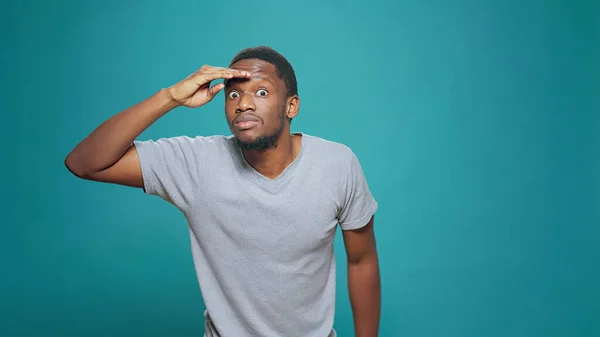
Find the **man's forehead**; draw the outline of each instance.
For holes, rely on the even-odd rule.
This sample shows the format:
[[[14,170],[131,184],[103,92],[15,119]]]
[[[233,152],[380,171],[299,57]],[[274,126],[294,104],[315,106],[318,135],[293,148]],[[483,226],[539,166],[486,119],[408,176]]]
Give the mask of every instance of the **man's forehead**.
[[[262,60],[256,59],[245,59],[237,62],[233,64],[230,68],[238,70],[242,70],[247,71],[251,73],[259,73],[263,76],[267,76],[275,74],[277,68],[272,64]]]
[[[265,80],[275,84],[277,76],[276,67],[272,64],[261,60],[249,59],[244,59],[246,60],[241,60],[230,66],[230,68],[238,70],[242,70],[250,72],[251,76],[249,79],[238,79],[236,78],[228,80],[227,82],[244,82],[250,80]]]

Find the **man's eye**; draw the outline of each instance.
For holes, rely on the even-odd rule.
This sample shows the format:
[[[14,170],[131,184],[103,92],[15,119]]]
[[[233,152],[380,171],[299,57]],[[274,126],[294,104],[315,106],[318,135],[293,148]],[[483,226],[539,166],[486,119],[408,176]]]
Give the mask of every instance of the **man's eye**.
[[[231,91],[228,96],[233,99],[237,98],[240,95],[237,92],[233,91]]]
[[[269,93],[266,90],[262,89],[261,89],[257,91],[257,95],[260,96],[265,96]]]

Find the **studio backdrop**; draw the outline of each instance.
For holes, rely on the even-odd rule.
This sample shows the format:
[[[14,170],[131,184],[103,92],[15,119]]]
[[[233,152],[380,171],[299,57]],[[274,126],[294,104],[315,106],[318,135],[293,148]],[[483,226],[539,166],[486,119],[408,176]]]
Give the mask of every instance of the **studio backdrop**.
[[[201,336],[203,332],[203,304],[191,258],[189,234],[184,216],[172,206],[137,189],[78,180],[63,165],[69,151],[104,120],[187,76],[204,64],[224,67],[241,48],[268,44],[290,59],[297,74],[301,107],[291,129],[350,145],[360,160],[371,190],[379,204],[375,224],[382,274],[381,337],[589,337],[600,336],[600,47],[599,4],[592,1],[375,1],[371,2],[323,1],[32,1],[3,4],[2,92],[3,186],[1,239],[0,335],[10,337],[38,336]],[[221,93],[209,104],[199,109],[177,108],[145,131],[140,140],[183,135],[228,134]],[[335,327],[341,337],[354,336],[347,285],[345,255],[339,230],[335,242],[338,270]]]

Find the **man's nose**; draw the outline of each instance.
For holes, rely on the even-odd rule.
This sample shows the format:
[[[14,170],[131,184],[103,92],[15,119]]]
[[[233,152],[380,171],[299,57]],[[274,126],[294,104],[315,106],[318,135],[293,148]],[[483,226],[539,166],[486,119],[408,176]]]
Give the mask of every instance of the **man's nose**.
[[[242,94],[238,102],[238,106],[237,108],[238,112],[243,112],[249,110],[255,110],[254,100],[253,99],[253,95],[248,93],[243,93],[245,94]]]

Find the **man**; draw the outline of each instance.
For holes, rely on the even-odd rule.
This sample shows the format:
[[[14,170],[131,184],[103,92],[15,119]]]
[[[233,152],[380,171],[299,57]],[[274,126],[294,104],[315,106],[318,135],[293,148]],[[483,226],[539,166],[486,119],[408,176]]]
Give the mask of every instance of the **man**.
[[[148,194],[157,195],[176,206],[188,219],[194,264],[205,304],[205,336],[243,337],[248,336],[323,337],[336,335],[333,325],[335,301],[335,266],[333,243],[337,225],[341,226],[348,262],[348,283],[356,336],[376,337],[379,324],[380,300],[379,268],[373,229],[373,219],[377,204],[370,192],[358,159],[347,146],[306,134],[290,132],[291,120],[297,116],[300,104],[294,70],[285,57],[267,46],[241,50],[227,68],[204,66],[184,80],[113,116],[102,124],[72,150],[65,160],[66,167],[79,178],[142,188]],[[224,88],[225,114],[232,136],[176,137],[142,141],[135,140],[143,131],[168,112],[179,106],[198,108],[208,103]],[[211,84],[222,78],[223,83]]]

